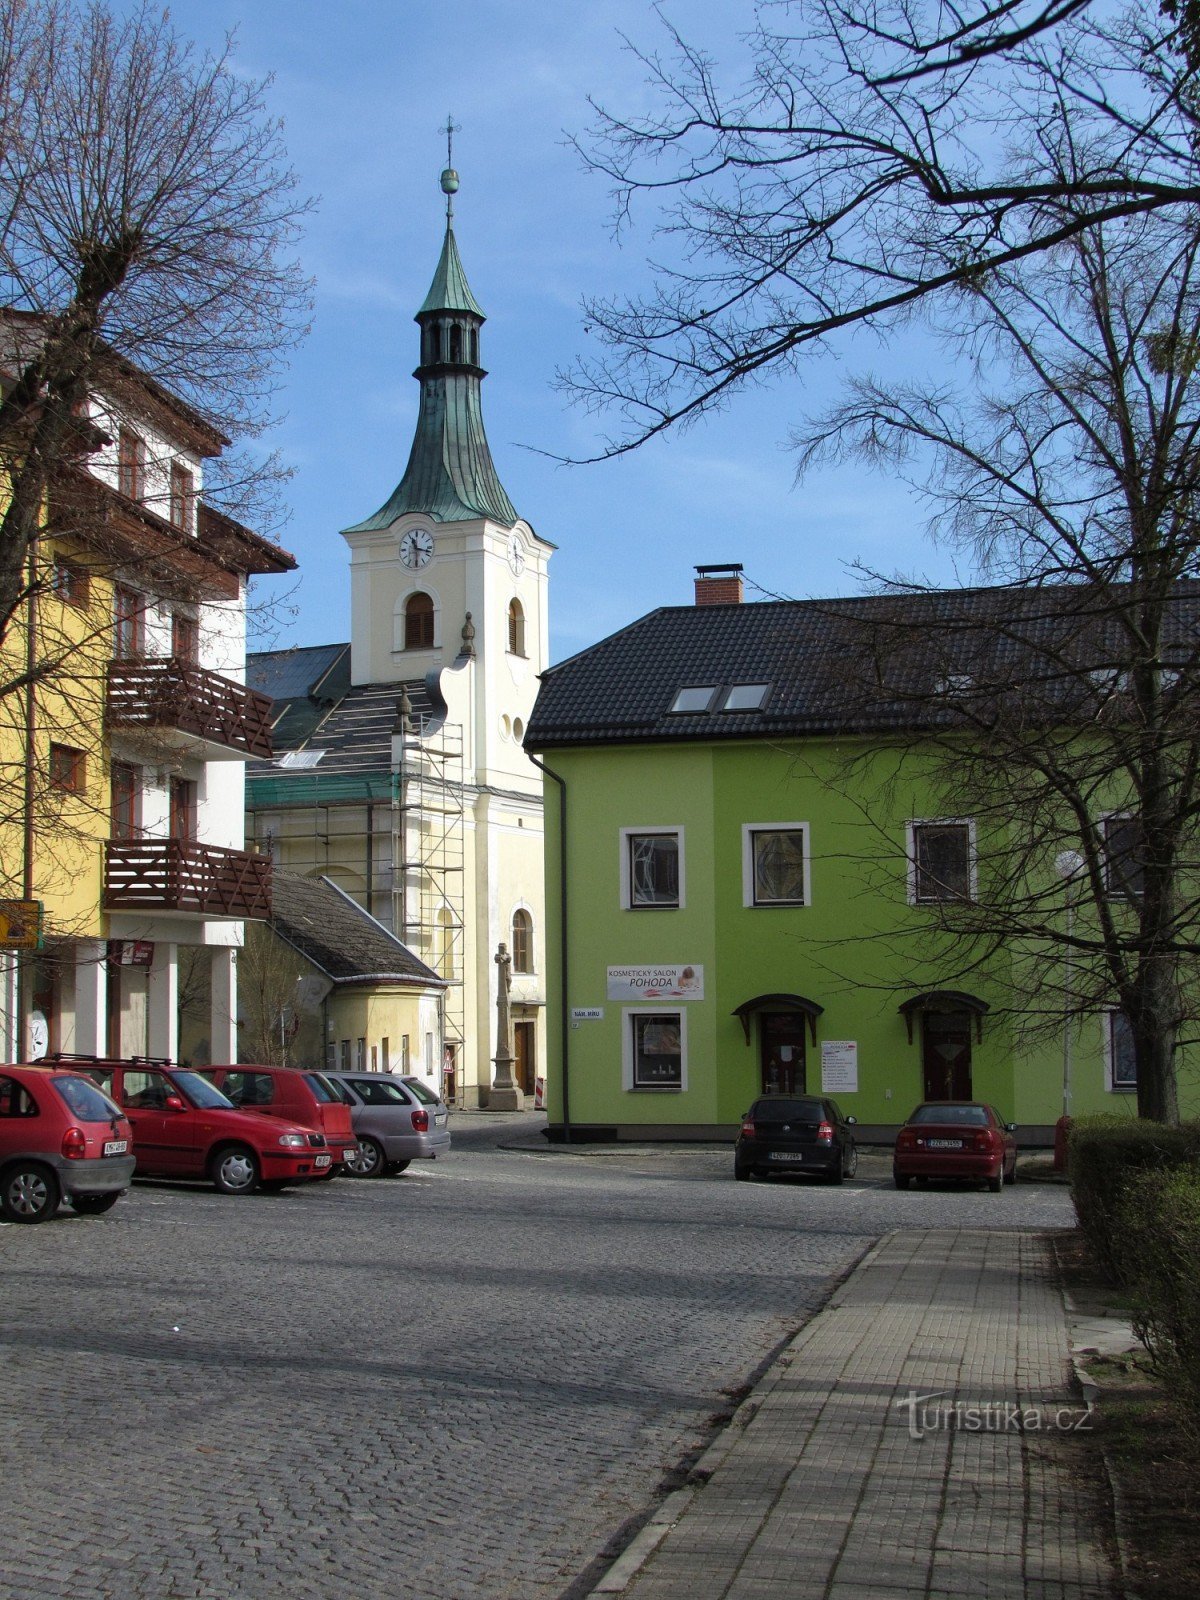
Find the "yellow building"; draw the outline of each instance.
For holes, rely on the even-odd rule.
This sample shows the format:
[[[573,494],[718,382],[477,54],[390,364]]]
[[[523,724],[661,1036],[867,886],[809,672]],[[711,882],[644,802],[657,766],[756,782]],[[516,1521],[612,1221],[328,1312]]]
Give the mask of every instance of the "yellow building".
[[[312,878],[278,871],[273,875],[271,920],[252,929],[240,963],[239,1036],[241,1060],[319,1068],[327,1063],[343,1071],[423,1072],[427,1064],[434,1064],[443,1029],[442,1009],[447,983],[327,877]]]
[[[109,359],[79,421],[81,451],[55,478],[42,536],[30,554],[28,595],[8,631],[0,657],[0,911],[36,901],[40,909],[40,939],[11,934],[0,960],[0,1047],[10,1061],[56,1052],[177,1058],[180,951],[200,950],[210,999],[214,1059],[236,1060],[236,960],[245,918],[268,914],[271,863],[243,846],[244,763],[270,753],[269,704],[244,686],[247,578],[294,568],[292,556],[204,503],[203,467],[229,444],[189,406],[114,357]],[[0,378],[16,373],[38,335],[37,321],[9,311],[0,321]]]

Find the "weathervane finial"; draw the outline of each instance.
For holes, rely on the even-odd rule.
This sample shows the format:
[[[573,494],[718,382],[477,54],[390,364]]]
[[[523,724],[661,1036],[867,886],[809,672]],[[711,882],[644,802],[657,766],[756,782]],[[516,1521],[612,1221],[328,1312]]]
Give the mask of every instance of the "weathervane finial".
[[[447,165],[440,176],[440,185],[447,198],[447,229],[452,225],[453,215],[453,196],[459,188],[459,177],[453,166],[453,137],[456,132],[461,131],[461,125],[455,123],[452,114],[448,114],[447,123],[439,131],[445,133],[447,141]]]

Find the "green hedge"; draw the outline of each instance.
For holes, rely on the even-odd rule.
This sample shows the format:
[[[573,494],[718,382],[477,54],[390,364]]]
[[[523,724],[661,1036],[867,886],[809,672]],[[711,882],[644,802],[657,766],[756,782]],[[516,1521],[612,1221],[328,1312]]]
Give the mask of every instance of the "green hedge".
[[[1078,1223],[1099,1262],[1117,1281],[1127,1281],[1129,1254],[1122,1241],[1121,1210],[1128,1191],[1145,1174],[1200,1167],[1200,1123],[1192,1122],[1174,1127],[1123,1117],[1106,1116],[1075,1120],[1070,1130],[1068,1148],[1068,1178]]]
[[[1118,1251],[1129,1290],[1134,1331],[1148,1349],[1160,1373],[1171,1384],[1195,1428],[1200,1429],[1200,1241],[1200,1170],[1195,1165],[1174,1170],[1142,1172],[1126,1190],[1120,1210]]]

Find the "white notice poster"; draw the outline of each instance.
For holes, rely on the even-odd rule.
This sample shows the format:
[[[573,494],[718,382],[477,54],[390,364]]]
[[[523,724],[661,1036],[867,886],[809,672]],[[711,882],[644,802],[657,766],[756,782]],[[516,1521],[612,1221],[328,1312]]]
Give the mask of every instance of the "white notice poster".
[[[822,1092],[831,1095],[854,1093],[858,1091],[857,1041],[824,1041],[821,1046],[821,1064]]]

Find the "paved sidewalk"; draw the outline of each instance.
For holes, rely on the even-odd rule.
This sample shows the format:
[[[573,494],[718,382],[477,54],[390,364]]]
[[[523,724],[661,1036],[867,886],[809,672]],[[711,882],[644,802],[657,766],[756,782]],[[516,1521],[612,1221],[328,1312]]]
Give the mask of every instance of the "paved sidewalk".
[[[1081,1600],[1120,1595],[1120,1586],[1096,1533],[1096,1509],[1064,1463],[1079,1444],[1057,1431],[1088,1420],[1070,1379],[1068,1319],[1043,1237],[1029,1232],[899,1231],[877,1243],[816,1318],[795,1337],[699,1464],[691,1487],[671,1496],[593,1592],[635,1600],[913,1600],[918,1595],[937,1600]]]

